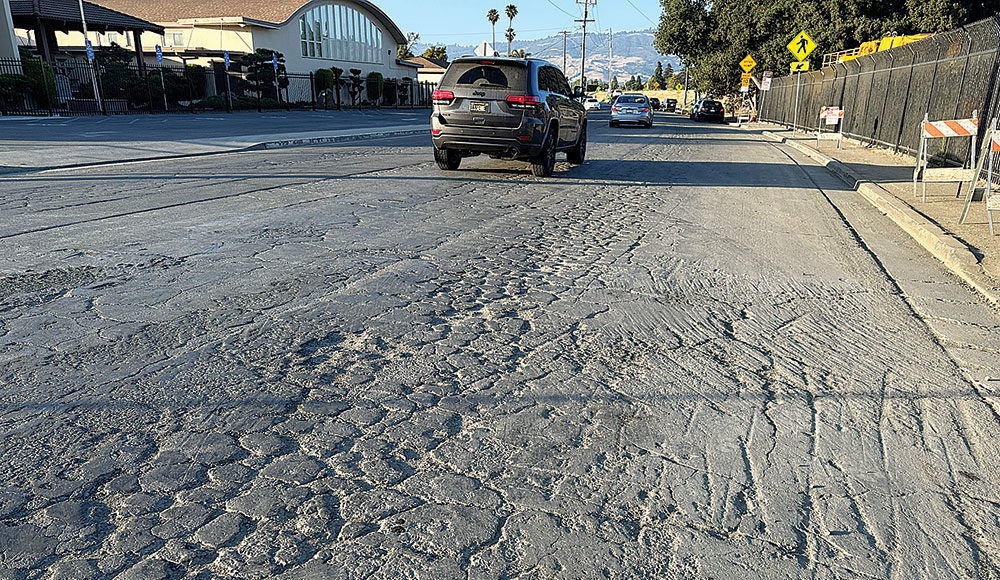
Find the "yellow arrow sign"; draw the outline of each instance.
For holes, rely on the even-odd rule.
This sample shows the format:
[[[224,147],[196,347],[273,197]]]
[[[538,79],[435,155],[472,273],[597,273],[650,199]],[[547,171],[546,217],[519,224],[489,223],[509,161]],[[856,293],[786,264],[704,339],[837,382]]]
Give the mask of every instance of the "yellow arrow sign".
[[[747,73],[750,73],[755,67],[757,63],[752,57],[749,53],[740,63],[740,67]]]
[[[792,73],[809,71],[810,67],[809,68],[810,63],[807,61],[803,62],[795,62],[791,64],[791,71]]]
[[[787,46],[788,50],[793,53],[797,60],[802,61],[806,59],[816,47],[815,43],[805,31],[801,31]]]

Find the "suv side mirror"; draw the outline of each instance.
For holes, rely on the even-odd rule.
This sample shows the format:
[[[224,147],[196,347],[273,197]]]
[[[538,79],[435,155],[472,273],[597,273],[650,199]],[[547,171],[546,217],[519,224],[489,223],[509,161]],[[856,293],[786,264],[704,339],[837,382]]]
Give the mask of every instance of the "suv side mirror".
[[[583,88],[578,86],[573,89],[573,98],[580,98],[585,96],[586,94]]]

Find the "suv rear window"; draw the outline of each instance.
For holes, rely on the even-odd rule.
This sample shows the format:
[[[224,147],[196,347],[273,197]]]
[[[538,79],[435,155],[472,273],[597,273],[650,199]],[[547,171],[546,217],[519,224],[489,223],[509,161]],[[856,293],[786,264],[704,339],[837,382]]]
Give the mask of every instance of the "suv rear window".
[[[485,64],[478,62],[459,62],[451,65],[441,80],[440,86],[463,86],[525,90],[526,86],[527,71],[526,67]]]

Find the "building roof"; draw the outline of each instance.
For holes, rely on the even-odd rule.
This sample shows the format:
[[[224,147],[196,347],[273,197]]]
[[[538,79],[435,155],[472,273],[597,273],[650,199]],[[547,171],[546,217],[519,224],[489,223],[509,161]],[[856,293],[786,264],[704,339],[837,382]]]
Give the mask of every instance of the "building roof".
[[[302,9],[312,5],[328,3],[327,0],[133,0],[99,0],[104,6],[130,13],[157,23],[168,23],[192,19],[238,18],[280,25],[288,22]],[[406,36],[385,12],[371,1],[363,0],[339,0],[343,3],[353,4],[375,16],[384,26],[397,44],[405,44]]]
[[[437,59],[432,59],[420,56],[405,59],[405,61],[416,65],[423,69],[439,69],[443,71],[447,68],[448,64],[447,60]]]
[[[11,0],[9,4],[15,27],[32,29],[35,25],[34,21],[39,18],[56,24],[56,29],[67,30],[82,30],[79,5],[77,0]],[[163,27],[119,11],[88,2],[83,2],[84,12],[89,30],[98,31],[124,31],[135,30],[162,33]]]

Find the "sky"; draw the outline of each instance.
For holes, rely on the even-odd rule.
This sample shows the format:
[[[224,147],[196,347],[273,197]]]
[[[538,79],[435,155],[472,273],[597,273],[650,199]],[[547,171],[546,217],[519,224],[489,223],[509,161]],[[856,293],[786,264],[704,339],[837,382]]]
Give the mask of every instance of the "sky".
[[[501,12],[501,20],[496,24],[498,44],[508,26],[503,8],[513,2],[518,8],[518,14],[513,23],[518,39],[529,40],[550,36],[562,30],[578,30],[579,24],[574,19],[582,18],[583,6],[573,0],[374,0],[396,23],[405,32],[419,32],[421,44],[454,44],[475,45],[482,41],[491,39],[491,27],[485,16],[491,7]],[[649,29],[658,22],[661,10],[659,0],[598,0],[596,9],[592,7],[590,17],[597,21],[588,25],[588,33],[594,25],[603,32],[612,27],[615,31]]]

